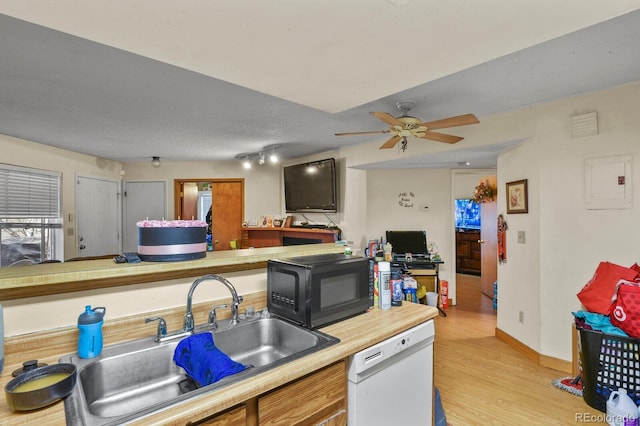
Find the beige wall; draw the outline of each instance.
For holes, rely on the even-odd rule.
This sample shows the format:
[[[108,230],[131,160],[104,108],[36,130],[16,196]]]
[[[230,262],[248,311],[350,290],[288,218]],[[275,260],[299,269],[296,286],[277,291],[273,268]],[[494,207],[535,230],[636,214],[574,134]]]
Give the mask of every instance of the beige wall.
[[[161,159],[161,167],[153,168],[149,161],[138,163],[128,163],[124,165],[125,174],[123,181],[149,181],[158,180],[167,182],[167,210],[169,218],[174,218],[174,179],[245,178],[245,219],[255,218],[266,215],[280,215],[284,213],[281,207],[281,166],[267,163],[261,166],[256,164],[249,170],[244,169],[240,161],[196,162],[174,162]]]
[[[146,313],[174,307],[186,307],[186,297],[193,279],[172,280],[105,289],[100,289],[31,298],[6,301],[2,302],[5,319],[5,336],[11,336],[76,325],[78,317],[84,310],[85,305],[106,307],[105,320],[111,320],[135,314]],[[260,291],[266,291],[266,270],[254,270],[249,271],[221,274],[231,281],[240,295]],[[200,284],[194,293],[193,303],[229,297],[230,293],[222,284],[213,281]],[[150,334],[154,334],[155,326],[141,323],[139,327],[149,327]],[[249,306],[241,305],[241,313]]]
[[[0,134],[0,163],[35,168],[62,173],[62,207],[64,223],[64,259],[77,256],[76,251],[77,246],[75,237],[77,229],[75,221],[76,211],[75,186],[75,177],[82,176],[100,178],[116,181],[120,181],[121,163],[56,148]]]

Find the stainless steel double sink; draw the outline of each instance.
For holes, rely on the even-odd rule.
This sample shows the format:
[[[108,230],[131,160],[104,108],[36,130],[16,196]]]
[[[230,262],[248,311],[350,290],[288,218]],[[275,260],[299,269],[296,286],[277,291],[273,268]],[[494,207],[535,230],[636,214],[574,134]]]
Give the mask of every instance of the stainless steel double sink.
[[[248,380],[260,373],[338,343],[338,339],[320,332],[304,328],[275,317],[244,320],[233,326],[229,320],[219,320],[217,329],[205,331],[213,333],[214,344],[235,361],[252,366],[242,372],[226,377],[208,386],[200,387],[186,375],[184,370],[173,362],[173,353],[181,338],[156,343],[152,337],[130,341],[105,347],[101,355],[91,359],[81,359],[75,353],[61,358],[59,362],[74,363],[78,369],[77,385],[64,402],[67,424],[77,425],[119,425],[165,408],[205,392],[211,392],[242,380]]]

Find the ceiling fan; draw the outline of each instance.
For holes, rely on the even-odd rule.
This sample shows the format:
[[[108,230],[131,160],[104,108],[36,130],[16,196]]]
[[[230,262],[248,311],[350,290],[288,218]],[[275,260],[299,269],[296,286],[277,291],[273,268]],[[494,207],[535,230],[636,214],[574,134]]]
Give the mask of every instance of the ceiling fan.
[[[407,137],[412,136],[417,138],[426,139],[452,144],[456,143],[463,139],[462,137],[432,131],[437,129],[461,126],[480,123],[474,114],[468,114],[446,118],[429,122],[421,122],[421,120],[408,114],[409,110],[416,104],[412,101],[396,102],[397,109],[403,114],[399,117],[394,117],[388,113],[380,112],[371,112],[371,114],[389,125],[389,129],[379,131],[340,133],[335,133],[336,136],[354,135],[394,133],[394,135],[381,146],[380,149],[387,149],[395,147],[401,140],[403,152],[406,149]]]

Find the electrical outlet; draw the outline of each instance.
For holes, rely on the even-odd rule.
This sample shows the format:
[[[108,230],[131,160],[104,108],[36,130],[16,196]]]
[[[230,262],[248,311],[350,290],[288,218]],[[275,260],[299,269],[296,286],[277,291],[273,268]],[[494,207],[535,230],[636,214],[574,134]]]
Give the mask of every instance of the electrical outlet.
[[[524,324],[524,312],[522,311],[518,311],[518,321],[522,324]]]
[[[525,244],[526,242],[526,236],[525,231],[518,231],[517,234],[517,242],[521,244]]]

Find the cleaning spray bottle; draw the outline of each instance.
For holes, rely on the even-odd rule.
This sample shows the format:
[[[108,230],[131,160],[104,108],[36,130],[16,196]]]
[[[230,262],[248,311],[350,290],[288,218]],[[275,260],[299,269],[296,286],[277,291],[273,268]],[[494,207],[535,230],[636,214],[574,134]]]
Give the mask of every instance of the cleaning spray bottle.
[[[106,307],[99,307],[92,309],[90,305],[87,305],[84,312],[79,316],[78,321],[79,336],[78,345],[78,354],[80,358],[92,358],[101,354],[103,344],[102,327],[103,323],[103,319],[106,312]]]

